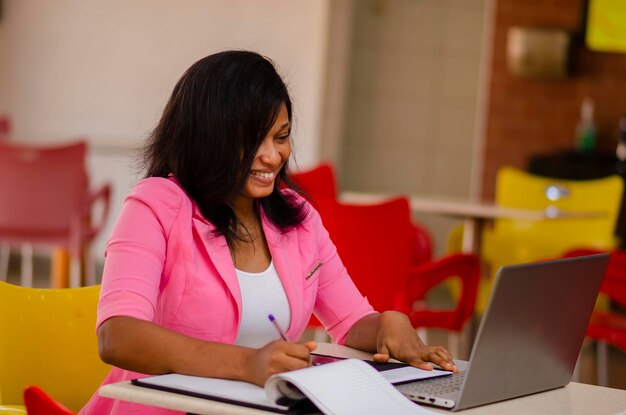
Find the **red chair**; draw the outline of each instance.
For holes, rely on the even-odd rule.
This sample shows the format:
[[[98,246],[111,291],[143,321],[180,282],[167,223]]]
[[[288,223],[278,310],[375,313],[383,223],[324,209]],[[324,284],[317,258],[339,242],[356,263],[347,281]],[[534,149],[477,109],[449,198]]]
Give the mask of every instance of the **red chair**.
[[[436,261],[427,261],[417,264],[413,263],[412,256],[415,233],[411,222],[409,204],[407,198],[398,198],[376,205],[348,205],[329,200],[318,201],[318,209],[324,224],[337,248],[339,255],[356,285],[378,311],[395,310],[408,315],[415,328],[440,328],[460,332],[473,313],[479,277],[479,260],[472,254],[455,254]],[[450,309],[427,309],[425,298],[429,290],[448,278],[459,277],[462,287],[462,294],[454,307]]]
[[[418,223],[413,222],[411,223],[412,231],[412,238],[411,263],[416,265],[428,262],[432,259],[433,246],[431,234],[425,227]]]
[[[612,345],[626,352],[626,316],[623,312],[607,311],[598,310],[593,313],[586,333],[587,337],[597,341],[597,368],[598,386],[608,386],[608,344]],[[600,291],[606,295],[616,306],[626,309],[626,251],[616,251],[611,253],[611,256]],[[569,257],[596,254],[602,251],[579,249],[568,252],[564,257]]]
[[[309,170],[302,171],[292,174],[290,178],[297,187],[304,192],[309,201],[315,205],[318,201],[327,200],[337,200],[338,190],[334,170],[331,164],[327,163],[322,163]],[[419,224],[413,223],[413,250],[411,255],[413,264],[423,263],[432,259],[432,238],[428,230]]]
[[[301,189],[309,201],[314,204],[319,200],[335,200],[337,197],[337,188],[334,171],[331,165],[327,163],[323,163],[311,169],[292,174],[290,178],[300,191]]]
[[[57,402],[43,391],[43,390],[36,386],[30,386],[24,389],[23,396],[28,415],[74,415],[74,412],[73,412],[61,404]]]
[[[22,251],[32,257],[32,245],[44,245],[66,249],[70,255],[70,286],[75,287],[81,285],[81,268],[83,256],[88,254],[87,246],[101,229],[108,214],[110,193],[110,187],[106,184],[94,192],[89,191],[85,162],[86,144],[82,141],[62,146],[48,147],[12,144],[0,141],[0,243],[30,248]],[[27,261],[22,261],[22,285],[28,286],[32,285],[32,265]],[[93,225],[91,222],[91,209],[98,200],[102,205],[101,219]],[[6,278],[6,259],[0,261],[5,268],[0,270],[0,279]],[[95,274],[87,275],[89,283],[95,283]]]

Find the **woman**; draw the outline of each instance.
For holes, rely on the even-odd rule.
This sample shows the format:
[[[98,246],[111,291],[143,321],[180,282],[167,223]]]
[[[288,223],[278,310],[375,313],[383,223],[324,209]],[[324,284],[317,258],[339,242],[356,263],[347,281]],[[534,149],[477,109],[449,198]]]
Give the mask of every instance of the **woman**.
[[[375,360],[386,361],[390,356],[423,368],[430,368],[426,360],[456,371],[449,353],[441,347],[426,347],[416,335],[406,316],[396,312],[376,313],[350,280],[316,211],[293,190],[280,190],[286,178],[291,148],[292,106],[286,87],[270,61],[253,52],[233,51],[214,54],[197,62],[181,77],[145,149],[146,176],[128,196],[108,243],[98,315],[98,336],[101,359],[115,366],[103,383],[110,383],[152,374],[174,373],[242,380],[262,385],[271,374],[307,367],[315,342],[298,343],[313,310],[336,342],[375,353]],[[172,413],[164,410],[94,396],[81,413],[85,414]],[[271,312],[285,329],[287,341],[279,340],[277,330],[267,319]]]

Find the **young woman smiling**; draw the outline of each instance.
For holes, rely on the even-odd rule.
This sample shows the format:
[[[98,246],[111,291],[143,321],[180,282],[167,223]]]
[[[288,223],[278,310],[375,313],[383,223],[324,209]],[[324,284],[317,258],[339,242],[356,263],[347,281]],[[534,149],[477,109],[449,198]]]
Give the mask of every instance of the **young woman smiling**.
[[[419,367],[430,368],[427,361],[455,371],[451,355],[441,347],[428,347],[419,339],[406,316],[396,312],[376,312],[353,284],[316,212],[297,192],[285,187],[291,148],[292,106],[286,86],[269,60],[254,52],[228,51],[208,56],[191,66],[177,83],[160,121],[146,143],[144,157],[146,176],[129,194],[108,243],[98,313],[97,332],[102,360],[115,366],[105,380],[105,384],[153,374],[174,373],[242,380],[262,385],[271,374],[306,367],[315,342],[297,343],[313,312],[336,342],[374,353],[375,360],[385,361],[391,356]],[[95,395],[80,413],[85,414],[167,414],[173,411],[103,398]],[[284,341],[267,318],[271,312],[286,331]]]

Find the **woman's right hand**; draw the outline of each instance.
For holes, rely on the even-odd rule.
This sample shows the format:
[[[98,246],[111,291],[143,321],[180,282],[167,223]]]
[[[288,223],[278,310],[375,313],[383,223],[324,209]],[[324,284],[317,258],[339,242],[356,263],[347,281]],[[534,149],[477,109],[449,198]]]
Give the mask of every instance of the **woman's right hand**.
[[[253,349],[247,364],[249,377],[247,381],[263,386],[269,377],[278,373],[304,368],[310,366],[310,354],[317,346],[316,342],[312,341],[301,343],[293,343],[280,340],[275,340],[258,349]]]
[[[99,352],[103,361],[126,370],[152,375],[171,373],[177,373],[195,376],[242,380],[263,386],[267,379],[273,374],[303,368],[309,365],[310,352],[316,348],[316,342],[295,343],[280,341],[273,341],[258,349],[223,343],[206,341],[175,332],[151,322],[124,316],[116,316],[108,319],[98,329]],[[146,344],[152,345],[147,349]]]

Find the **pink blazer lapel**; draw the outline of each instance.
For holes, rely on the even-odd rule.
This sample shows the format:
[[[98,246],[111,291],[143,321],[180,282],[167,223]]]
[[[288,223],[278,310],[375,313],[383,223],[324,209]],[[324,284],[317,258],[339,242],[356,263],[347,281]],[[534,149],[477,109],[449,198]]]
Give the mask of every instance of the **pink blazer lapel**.
[[[241,293],[237,276],[235,271],[235,267],[225,237],[213,234],[215,227],[204,219],[194,204],[192,220],[194,228],[205,247],[210,258],[234,299],[238,310],[238,320],[240,320],[242,307]]]

